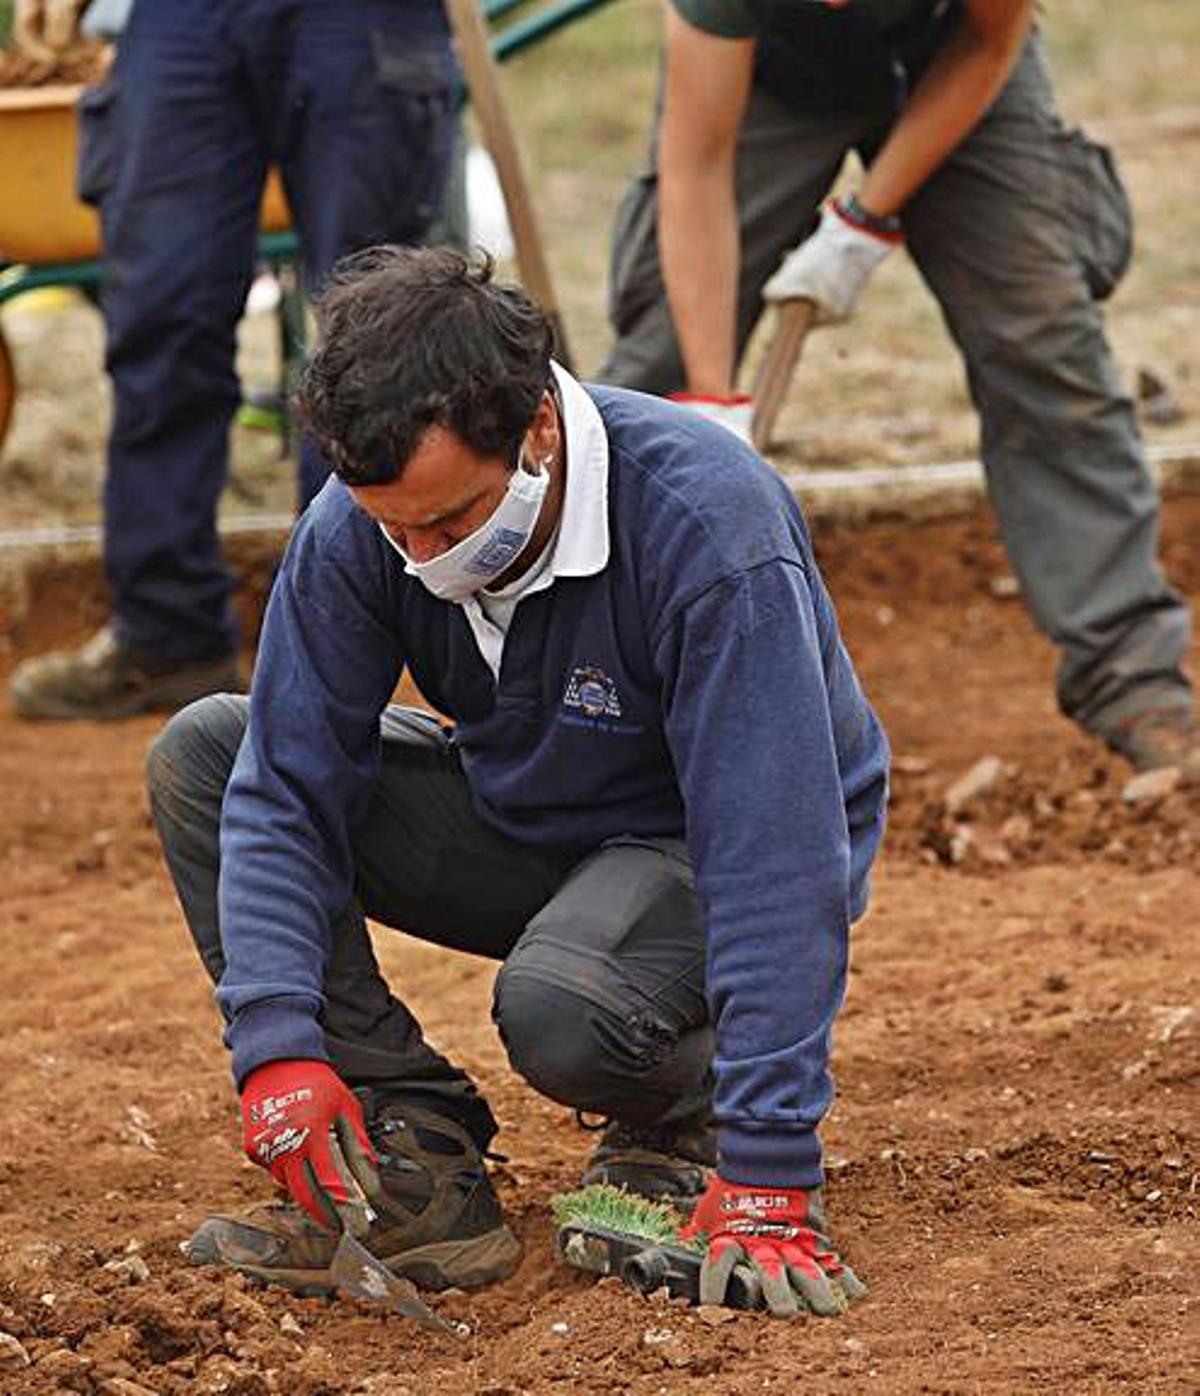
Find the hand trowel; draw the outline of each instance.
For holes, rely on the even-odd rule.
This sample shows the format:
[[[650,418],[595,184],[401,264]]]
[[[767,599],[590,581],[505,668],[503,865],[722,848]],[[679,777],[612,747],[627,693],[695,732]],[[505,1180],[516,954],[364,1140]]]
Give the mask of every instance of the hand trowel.
[[[459,1328],[433,1311],[421,1298],[414,1284],[408,1279],[395,1275],[385,1263],[370,1253],[352,1232],[351,1223],[347,1220],[330,1265],[329,1275],[340,1291],[354,1298],[377,1304],[383,1304],[393,1311],[415,1320],[426,1327],[458,1337],[462,1336]],[[344,1203],[339,1210],[344,1214],[348,1209]],[[367,1220],[373,1219],[373,1214],[369,1214]]]

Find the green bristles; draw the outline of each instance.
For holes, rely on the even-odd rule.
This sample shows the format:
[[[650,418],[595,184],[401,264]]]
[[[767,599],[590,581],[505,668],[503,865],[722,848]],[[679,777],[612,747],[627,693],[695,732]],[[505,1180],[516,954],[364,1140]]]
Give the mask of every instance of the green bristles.
[[[607,1184],[595,1184],[576,1191],[552,1196],[551,1206],[556,1226],[561,1227],[572,1224],[586,1227],[592,1225],[625,1235],[656,1242],[668,1242],[690,1249],[703,1249],[699,1242],[679,1240],[678,1231],[682,1218],[669,1203],[652,1201]]]

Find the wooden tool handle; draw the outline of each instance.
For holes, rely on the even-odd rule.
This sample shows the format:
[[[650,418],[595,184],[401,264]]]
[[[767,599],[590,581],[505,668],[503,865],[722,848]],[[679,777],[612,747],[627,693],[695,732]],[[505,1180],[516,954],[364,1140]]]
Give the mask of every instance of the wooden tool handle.
[[[476,0],[444,0],[472,102],[486,145],[495,163],[513,234],[521,281],[549,315],[556,337],[556,357],[570,371],[572,367],[570,353],[518,147],[501,90],[497,68],[493,58],[486,23]]]
[[[760,365],[754,389],[754,410],[751,429],[753,444],[758,451],[765,451],[770,443],[775,424],[808,334],[815,323],[816,305],[809,299],[796,299],[781,302],[776,310],[773,335]]]

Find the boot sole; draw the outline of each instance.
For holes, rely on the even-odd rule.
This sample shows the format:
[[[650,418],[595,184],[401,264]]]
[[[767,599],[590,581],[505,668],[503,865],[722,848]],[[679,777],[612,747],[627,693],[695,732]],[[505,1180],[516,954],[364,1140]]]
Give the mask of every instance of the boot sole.
[[[197,699],[218,692],[243,692],[245,687],[236,668],[226,659],[209,665],[189,666],[186,672],[154,679],[147,687],[120,700],[90,704],[39,693],[36,689],[28,693],[18,680],[10,685],[10,697],[13,709],[18,717],[29,720],[118,720],[161,711],[177,711]]]
[[[420,1288],[435,1291],[451,1288],[473,1289],[503,1280],[515,1270],[522,1254],[521,1245],[506,1225],[477,1237],[438,1242],[379,1257],[395,1275],[408,1279]],[[284,1286],[302,1297],[330,1297],[338,1291],[326,1268],[312,1269],[257,1266],[225,1259],[216,1247],[202,1244],[191,1246],[187,1254],[193,1264],[223,1264],[261,1283]]]

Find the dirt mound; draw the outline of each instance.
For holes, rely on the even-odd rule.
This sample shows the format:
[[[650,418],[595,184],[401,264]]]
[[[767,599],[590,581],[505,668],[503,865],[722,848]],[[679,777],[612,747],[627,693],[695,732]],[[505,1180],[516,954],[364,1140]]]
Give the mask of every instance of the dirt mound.
[[[1056,711],[1052,651],[1034,632],[989,514],[915,525],[899,522],[859,530],[833,529],[819,533],[816,546],[869,692],[884,716],[896,752],[889,820],[891,853],[978,872],[1051,862],[1111,862],[1138,871],[1194,864],[1200,855],[1200,792],[1164,787],[1131,791],[1129,767],[1064,722]],[[1162,555],[1169,578],[1184,595],[1200,594],[1200,498],[1177,496],[1166,515]]]
[[[896,769],[890,811],[893,851],[982,872],[1045,861],[1113,861],[1139,872],[1200,861],[1200,791],[1181,789],[1167,782],[1145,784],[1146,794],[1140,797],[1124,771],[1116,775],[1108,764],[1089,760],[1086,748],[1047,764],[1046,770],[1025,770],[986,756],[949,787],[911,758]],[[958,786],[974,778],[987,781],[985,787],[961,804],[954,796]]]

